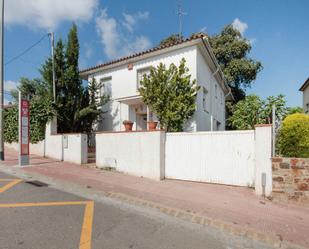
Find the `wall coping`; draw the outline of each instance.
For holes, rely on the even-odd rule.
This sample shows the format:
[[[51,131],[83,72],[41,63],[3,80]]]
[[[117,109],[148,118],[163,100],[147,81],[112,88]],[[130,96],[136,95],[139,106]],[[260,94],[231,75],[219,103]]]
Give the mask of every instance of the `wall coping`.
[[[268,127],[273,125],[271,124],[258,124],[254,125],[254,127]]]
[[[290,159],[296,160],[294,159],[301,160],[309,160],[309,158],[305,158],[293,157],[284,157],[279,156],[275,157],[270,158],[273,160],[276,159],[274,160],[279,159],[285,159],[292,160]]]
[[[165,130],[140,130],[136,131],[98,131],[94,133],[97,134],[117,134],[121,133],[125,134],[140,133],[144,133],[159,132],[165,132]]]

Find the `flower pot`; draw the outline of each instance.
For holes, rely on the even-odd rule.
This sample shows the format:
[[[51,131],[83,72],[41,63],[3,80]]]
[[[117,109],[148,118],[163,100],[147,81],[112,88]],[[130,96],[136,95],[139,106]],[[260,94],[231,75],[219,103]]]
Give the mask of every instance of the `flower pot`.
[[[158,122],[153,121],[149,121],[151,122],[148,122],[148,129],[151,130],[156,130],[156,129]]]
[[[125,127],[125,131],[128,131],[126,132],[131,131],[132,131],[133,126],[133,122],[129,121],[124,121],[123,124]]]

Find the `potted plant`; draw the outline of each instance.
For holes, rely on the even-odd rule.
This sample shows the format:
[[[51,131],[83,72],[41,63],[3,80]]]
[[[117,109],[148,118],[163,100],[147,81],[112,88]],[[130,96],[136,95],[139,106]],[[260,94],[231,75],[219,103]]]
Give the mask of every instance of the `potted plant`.
[[[125,120],[124,119],[123,124],[125,127],[125,131],[132,131],[133,123],[133,122],[129,120]]]
[[[156,130],[156,129],[158,122],[156,121],[149,121],[148,124],[148,129],[154,131],[152,130]]]

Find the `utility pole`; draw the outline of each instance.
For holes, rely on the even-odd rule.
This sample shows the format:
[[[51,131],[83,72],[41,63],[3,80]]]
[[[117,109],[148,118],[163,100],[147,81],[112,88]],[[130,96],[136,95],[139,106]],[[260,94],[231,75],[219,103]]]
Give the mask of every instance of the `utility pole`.
[[[54,49],[54,32],[50,32],[52,33],[49,33],[51,44],[51,48],[52,64],[52,72],[53,88],[53,98],[55,104],[56,102],[56,91],[55,74],[55,66]]]
[[[4,72],[3,56],[4,48],[4,0],[0,0],[1,2],[1,10],[0,12],[1,16],[0,21],[1,19],[0,30],[0,79],[0,160],[3,161],[4,159],[4,129],[3,131],[4,125],[3,115],[4,109],[4,81],[3,83],[4,77],[3,78]]]

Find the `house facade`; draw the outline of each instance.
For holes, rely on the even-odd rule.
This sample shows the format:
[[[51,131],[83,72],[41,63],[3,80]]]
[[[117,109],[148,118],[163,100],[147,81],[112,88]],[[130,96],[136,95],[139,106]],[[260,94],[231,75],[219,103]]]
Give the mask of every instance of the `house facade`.
[[[306,114],[309,114],[309,77],[304,83],[299,90],[303,92],[303,109]]]
[[[140,81],[144,74],[149,73],[151,67],[155,67],[162,63],[168,66],[172,63],[178,66],[183,57],[186,61],[186,65],[189,69],[191,80],[196,79],[197,84],[201,87],[198,93],[196,101],[196,111],[194,115],[186,124],[184,128],[185,131],[200,131],[225,130],[225,102],[227,98],[232,98],[230,90],[224,80],[223,74],[212,52],[206,36],[202,34],[198,34],[180,42],[166,46],[152,49],[87,69],[81,71],[80,74],[83,79],[90,81],[94,78],[102,84],[102,94],[108,94],[111,98],[110,102],[103,107],[103,119],[97,126],[97,131],[120,131],[124,130],[123,121],[128,119],[134,123],[133,130],[146,130],[148,120],[156,120],[156,117],[143,102],[138,90]]]

